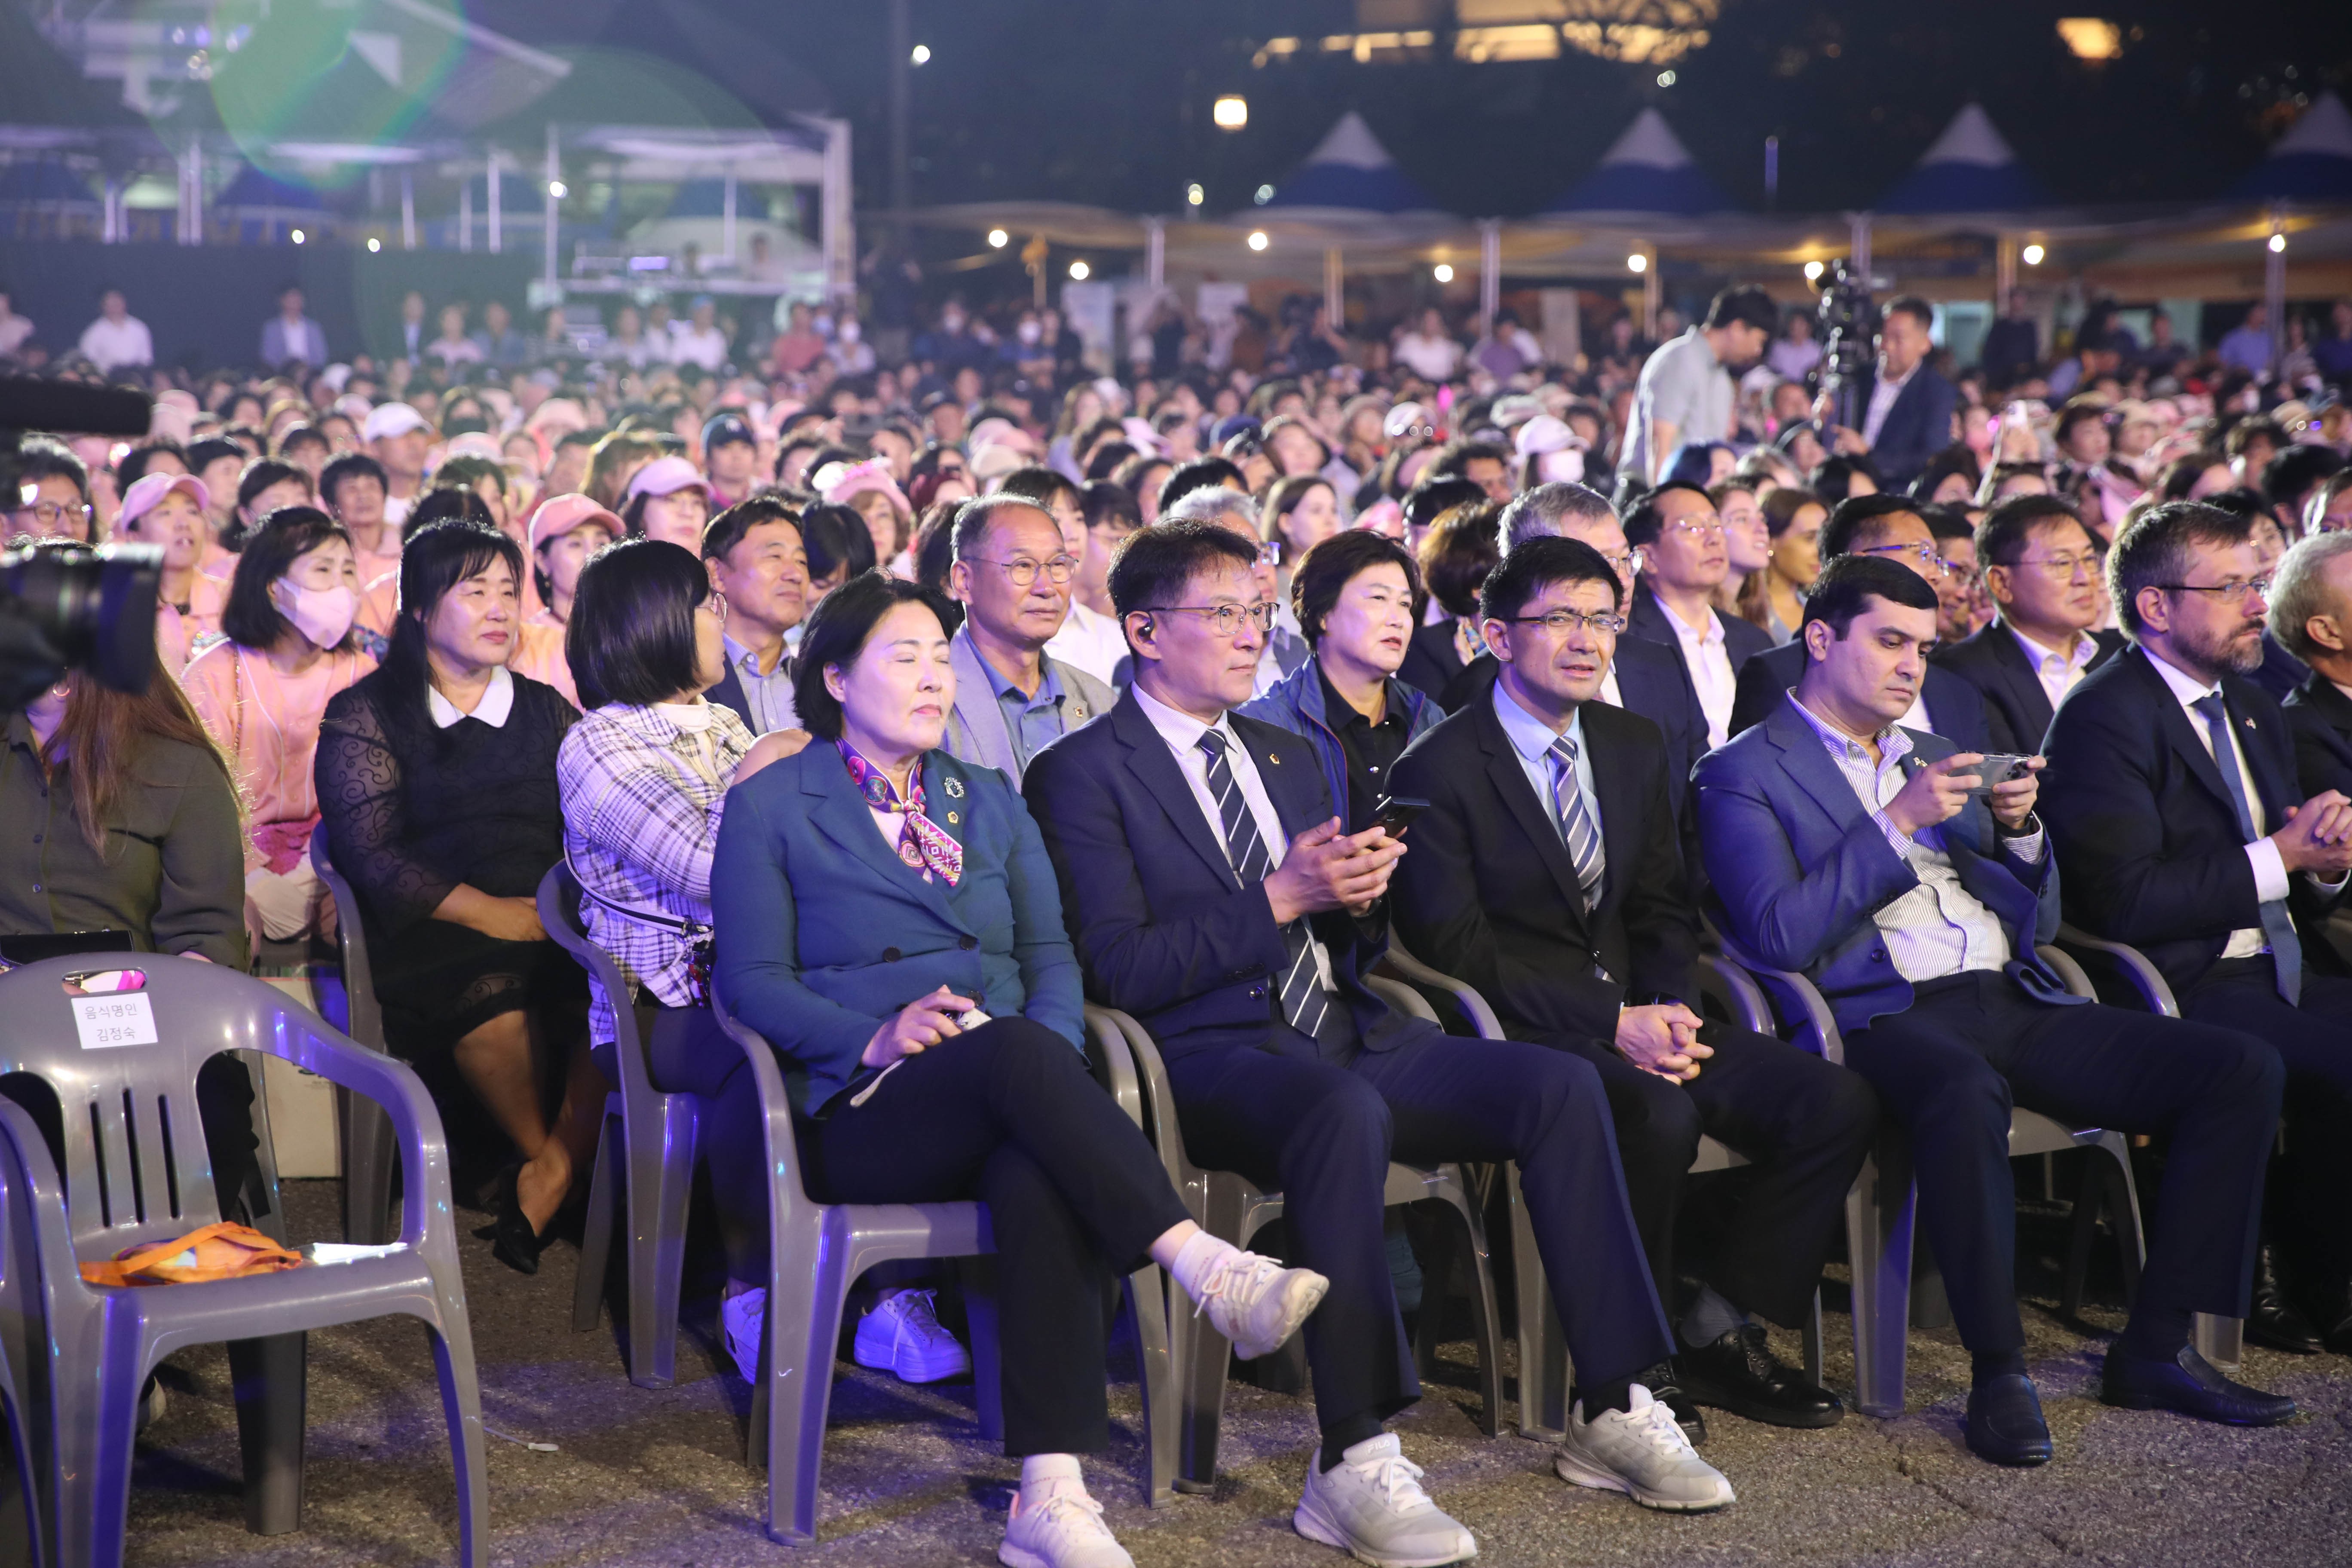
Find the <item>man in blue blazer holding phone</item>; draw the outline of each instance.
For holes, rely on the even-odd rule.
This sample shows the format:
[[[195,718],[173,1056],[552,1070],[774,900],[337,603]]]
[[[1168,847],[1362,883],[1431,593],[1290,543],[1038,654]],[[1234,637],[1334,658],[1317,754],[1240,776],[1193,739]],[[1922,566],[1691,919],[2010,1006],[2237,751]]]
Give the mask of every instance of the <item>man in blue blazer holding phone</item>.
[[[1426,1499],[1385,1421],[1419,1397],[1383,1247],[1382,1192],[1389,1161],[1515,1160],[1586,1400],[1554,1462],[1565,1479],[1685,1512],[1722,1506],[1732,1494],[1636,1378],[1672,1352],[1620,1177],[1605,1096],[1590,1065],[1538,1046],[1454,1038],[1390,1009],[1363,980],[1385,947],[1389,873],[1406,847],[1379,828],[1345,836],[1314,752],[1302,738],[1231,711],[1248,700],[1275,608],[1256,579],[1251,542],[1209,523],[1176,522],[1138,532],[1123,548],[1108,584],[1134,658],[1136,681],[1108,716],[1056,741],[1033,760],[1024,785],[1053,859],[1089,994],[1137,1016],[1161,1048],[1192,1157],[1283,1190],[1295,1263],[1329,1278],[1332,1289],[1305,1331],[1322,1440],[1294,1521],[1302,1533],[1373,1562],[1444,1563],[1475,1552],[1475,1540]]]
[[[2245,1315],[2264,1164],[2284,1080],[2276,1052],[2235,1031],[2103,1006],[2072,995],[2035,951],[2058,923],[2058,875],[2036,805],[2040,759],[1999,783],[1971,770],[1982,756],[1898,722],[1916,700],[1938,625],[1935,588],[1909,568],[1856,552],[1832,562],[1812,587],[1799,639],[1805,669],[1775,710],[1701,763],[1695,777],[1703,849],[1726,936],[1767,964],[1807,974],[1833,1008],[1848,1066],[1868,1079],[1911,1143],[1921,1220],[1948,1283],[1955,1322],[1974,1363],[1965,1435],[1971,1449],[1997,1464],[2037,1465],[2052,1457],[2050,1436],[2026,1370],[2013,1283],[2014,1199],[2007,1149],[2011,1105],[2042,1110],[2072,1123],[2168,1133],[2170,1147],[2134,1313],[2105,1361],[2101,1395],[2112,1405],[2170,1410],[2233,1425],[2274,1425],[2294,1415],[2294,1403],[2231,1382],[2189,1345],[2192,1313]]]

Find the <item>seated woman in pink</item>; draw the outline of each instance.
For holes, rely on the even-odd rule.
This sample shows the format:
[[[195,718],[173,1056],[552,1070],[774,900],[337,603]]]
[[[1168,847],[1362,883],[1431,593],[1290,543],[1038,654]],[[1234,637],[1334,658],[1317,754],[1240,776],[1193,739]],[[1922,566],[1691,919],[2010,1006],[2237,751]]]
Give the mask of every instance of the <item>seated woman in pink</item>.
[[[623,520],[585,496],[574,493],[555,497],[541,504],[532,515],[529,531],[533,582],[544,606],[524,620],[519,647],[509,667],[514,671],[555,687],[578,707],[580,700],[565,651],[565,634],[581,571],[587,559],[625,533]]]
[[[247,816],[245,917],[254,939],[281,942],[331,930],[333,907],[313,870],[307,850],[320,815],[312,773],[321,719],[328,700],[376,667],[376,660],[359,647],[353,624],[359,599],[357,559],[347,531],[318,509],[299,506],[278,509],[244,545],[222,616],[224,635],[196,652],[181,681],[206,731],[228,758]]]
[[[157,647],[163,668],[178,677],[197,637],[219,630],[219,618],[227,596],[227,584],[203,574],[197,567],[208,535],[205,519],[211,500],[202,481],[191,476],[159,471],[141,478],[125,494],[113,535],[120,542],[158,545],[164,551],[158,605]]]

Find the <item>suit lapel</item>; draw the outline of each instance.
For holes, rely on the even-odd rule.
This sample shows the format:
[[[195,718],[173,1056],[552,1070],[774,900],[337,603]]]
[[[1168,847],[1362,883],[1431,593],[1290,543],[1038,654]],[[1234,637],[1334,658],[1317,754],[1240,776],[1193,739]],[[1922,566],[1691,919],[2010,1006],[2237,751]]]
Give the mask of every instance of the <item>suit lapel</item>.
[[[1234,712],[1227,721],[1238,742],[1246,749],[1266,795],[1273,805],[1287,839],[1343,812],[1336,805],[1328,812],[1322,809],[1325,781],[1319,770],[1284,765],[1279,757],[1278,739],[1288,732]]]
[[[822,754],[813,775],[803,785],[807,793],[817,797],[809,813],[810,820],[844,850],[900,889],[911,889],[945,917],[948,912],[947,888],[938,879],[925,879],[920,872],[902,863],[893,844],[886,841],[864,796],[857,792],[845,766],[824,767]],[[938,763],[929,759],[923,763],[927,814],[961,840],[961,824],[951,826],[944,819],[949,809],[962,816],[961,802],[939,795]]]
[[[1640,859],[1641,835],[1637,830],[1654,804],[1638,796],[1628,765],[1628,756],[1622,747],[1600,744],[1589,719],[1585,728],[1585,742],[1593,764],[1606,861],[1603,884],[1604,893],[1622,889],[1624,877],[1632,875]]]
[[[951,644],[951,666],[958,679],[954,712],[972,740],[976,762],[1013,775],[1015,772],[1011,738],[1001,704],[996,700],[992,685],[966,628],[960,628]]]
[[[2140,654],[2143,667],[2137,673],[2158,711],[2160,725],[2168,742],[2218,805],[2234,819],[2236,816],[2234,796],[2225,783],[2209,745],[2210,737],[2199,735],[2197,721],[2193,721],[2152,663],[2153,655]]]
[[[2266,824],[2273,831],[2284,823],[2286,807],[2301,804],[2294,793],[2298,781],[2281,779],[2271,766],[2272,753],[2267,737],[2259,732],[2259,722],[2246,709],[2241,690],[2233,689],[2234,682],[2224,681],[2225,705],[2238,746],[2264,811]]]
[[[1131,691],[1112,709],[1111,730],[1126,749],[1126,766],[1162,811],[1181,837],[1223,882],[1238,885],[1238,878],[1219,838],[1223,825],[1213,828],[1201,809],[1189,782],[1175,761],[1166,742],[1140,707]]]
[[[1825,812],[1841,830],[1849,830],[1866,815],[1862,802],[1811,727],[1786,700],[1777,703],[1763,724],[1768,736],[1781,752],[1783,768]]]
[[[1507,695],[1486,699],[1478,715],[1478,735],[1486,755],[1488,775],[1507,811],[1533,847],[1561,891],[1573,916],[1581,922],[1583,908],[1581,886],[1558,826],[1547,807],[1531,788],[1520,761],[1492,707],[1493,700],[1510,700]],[[1614,859],[1614,846],[1604,837],[1604,847]],[[1596,777],[1600,760],[1595,756]],[[1609,832],[1604,816],[1604,836]]]
[[[2047,694],[2034,668],[2019,644],[2017,636],[2005,622],[1997,621],[1982,634],[1990,641],[1990,650],[2020,714],[2038,716],[2044,734],[2053,715]],[[2036,733],[2030,742],[2023,734],[2016,737],[2020,745],[2039,748],[2042,733]]]

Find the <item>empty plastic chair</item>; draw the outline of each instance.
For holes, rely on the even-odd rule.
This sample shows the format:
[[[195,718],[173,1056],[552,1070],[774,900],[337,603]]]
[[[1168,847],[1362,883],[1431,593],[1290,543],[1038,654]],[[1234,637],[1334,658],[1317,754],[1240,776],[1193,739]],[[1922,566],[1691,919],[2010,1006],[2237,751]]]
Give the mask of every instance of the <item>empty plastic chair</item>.
[[[392,1123],[380,1108],[340,1087],[336,1093],[343,1183],[343,1227],[347,1244],[384,1245],[393,1239],[394,1164],[395,1156]],[[315,828],[310,849],[314,868],[334,902],[341,976],[339,1018],[334,1005],[321,1008],[330,1020],[353,1043],[382,1055],[386,1049],[382,1014],[374,991],[360,907],[354,890],[332,863],[326,827]]]

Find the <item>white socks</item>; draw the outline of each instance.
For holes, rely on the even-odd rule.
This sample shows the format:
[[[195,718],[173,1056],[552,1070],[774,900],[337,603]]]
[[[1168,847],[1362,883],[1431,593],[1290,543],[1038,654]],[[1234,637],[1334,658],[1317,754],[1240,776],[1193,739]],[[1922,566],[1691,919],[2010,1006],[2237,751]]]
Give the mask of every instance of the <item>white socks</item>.
[[[1034,1506],[1057,1489],[1064,1489],[1083,1494],[1085,1489],[1079,1461],[1075,1455],[1055,1453],[1026,1456],[1022,1461],[1021,1500],[1024,1508]]]
[[[1198,1304],[1201,1298],[1202,1286],[1214,1268],[1227,1257],[1237,1254],[1240,1250],[1202,1230],[1198,1230],[1181,1248],[1170,1270],[1179,1286]]]

